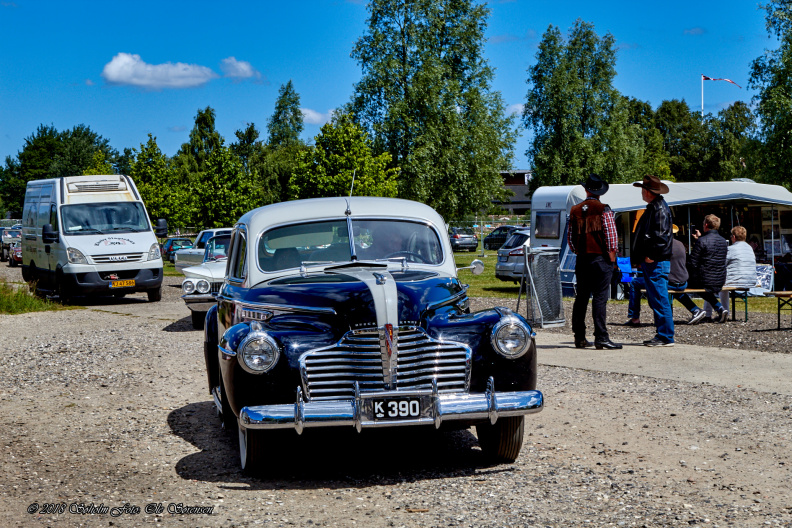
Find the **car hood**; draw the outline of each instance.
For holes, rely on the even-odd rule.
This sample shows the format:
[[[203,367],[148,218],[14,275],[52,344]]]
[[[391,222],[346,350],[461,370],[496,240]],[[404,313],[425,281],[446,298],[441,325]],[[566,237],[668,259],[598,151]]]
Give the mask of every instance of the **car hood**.
[[[279,317],[281,321],[292,321],[304,314],[321,319],[332,327],[343,331],[379,328],[389,324],[393,326],[419,326],[427,310],[441,305],[446,301],[452,302],[465,293],[457,278],[433,271],[344,268],[274,279],[258,285],[246,292],[241,302],[268,307],[278,313],[277,307],[282,307],[287,311],[283,316],[276,316],[271,322],[277,325]]]
[[[224,279],[227,261],[225,258],[217,261],[206,262],[200,265],[187,267],[182,270],[182,272],[186,278],[199,279],[203,278],[208,279],[211,281],[221,281]]]

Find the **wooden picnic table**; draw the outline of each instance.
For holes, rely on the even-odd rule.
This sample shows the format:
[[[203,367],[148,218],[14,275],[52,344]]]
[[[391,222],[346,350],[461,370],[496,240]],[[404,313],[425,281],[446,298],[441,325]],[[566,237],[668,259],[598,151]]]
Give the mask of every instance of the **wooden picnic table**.
[[[781,313],[782,309],[789,310],[792,314],[792,291],[771,291],[763,293],[765,296],[776,297],[778,304],[777,310],[778,318],[777,328],[781,330]]]

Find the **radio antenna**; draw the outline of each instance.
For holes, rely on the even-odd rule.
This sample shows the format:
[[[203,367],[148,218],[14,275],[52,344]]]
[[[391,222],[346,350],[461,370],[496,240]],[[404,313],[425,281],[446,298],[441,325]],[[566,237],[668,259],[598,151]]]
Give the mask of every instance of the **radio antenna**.
[[[356,170],[357,169],[353,170],[353,175],[350,190],[350,195],[349,193],[350,199],[352,196],[354,185]]]

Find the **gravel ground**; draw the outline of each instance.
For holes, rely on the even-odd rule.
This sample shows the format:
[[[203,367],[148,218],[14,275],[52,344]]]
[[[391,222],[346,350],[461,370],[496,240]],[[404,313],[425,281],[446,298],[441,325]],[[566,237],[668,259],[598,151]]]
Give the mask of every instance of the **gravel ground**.
[[[200,333],[192,330],[188,312],[179,298],[177,277],[167,277],[162,302],[147,303],[143,294],[94,302],[84,309],[0,317],[0,332],[5,361],[0,362],[0,412],[3,463],[0,467],[0,526],[139,526],[156,524],[180,526],[564,527],[575,526],[792,526],[791,476],[792,396],[620,374],[541,366],[538,383],[548,402],[544,411],[528,418],[523,453],[514,465],[488,465],[481,455],[472,430],[444,434],[410,431],[374,434],[307,430],[305,435],[273,436],[273,465],[262,478],[247,478],[238,468],[236,440],[222,431],[206,389]],[[651,338],[651,328],[629,329],[612,325],[614,340]],[[702,325],[678,336],[684,340],[705,331],[717,336],[740,323]],[[747,333],[776,326],[751,314]],[[775,330],[760,333],[769,344],[761,348],[780,352]],[[64,504],[66,513],[40,513],[46,504]],[[506,304],[501,300],[475,299],[475,307]],[[0,277],[19,280],[10,269],[0,265]]]

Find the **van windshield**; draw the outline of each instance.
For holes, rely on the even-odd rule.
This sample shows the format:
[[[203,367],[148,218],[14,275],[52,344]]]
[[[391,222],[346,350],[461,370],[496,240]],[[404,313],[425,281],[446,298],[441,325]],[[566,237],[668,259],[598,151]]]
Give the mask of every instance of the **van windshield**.
[[[149,231],[150,227],[145,210],[142,204],[138,202],[109,202],[105,203],[90,203],[61,206],[63,233],[71,235],[81,235],[115,233],[121,233]]]

